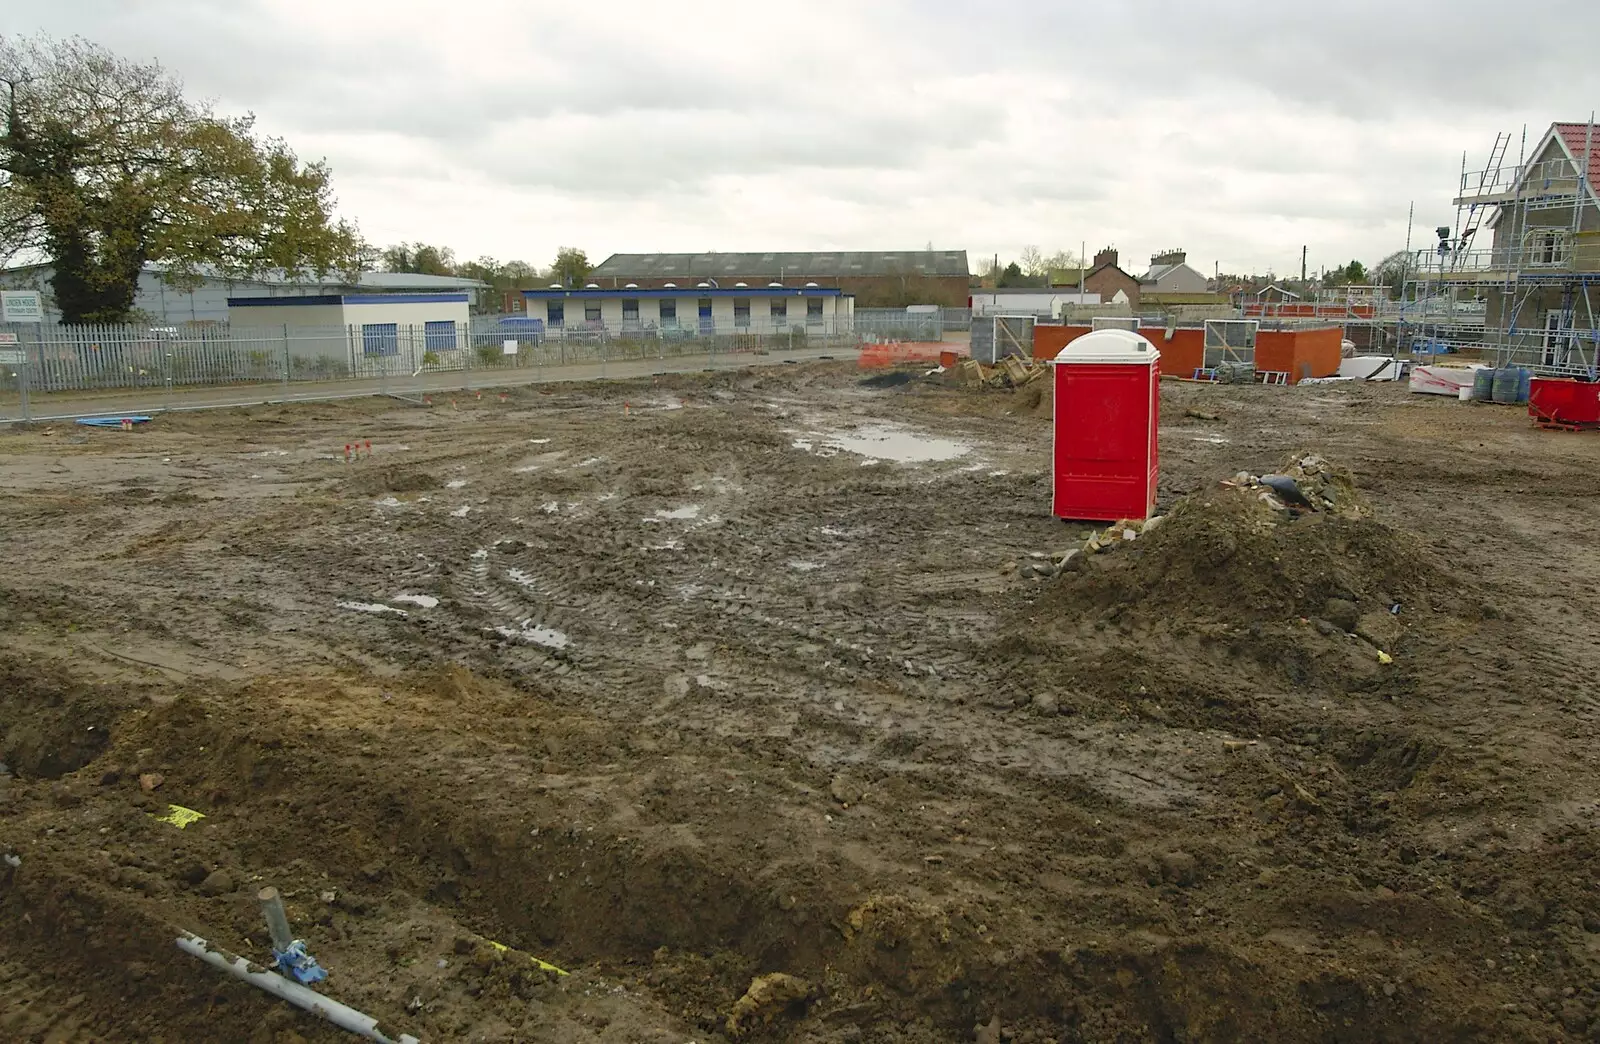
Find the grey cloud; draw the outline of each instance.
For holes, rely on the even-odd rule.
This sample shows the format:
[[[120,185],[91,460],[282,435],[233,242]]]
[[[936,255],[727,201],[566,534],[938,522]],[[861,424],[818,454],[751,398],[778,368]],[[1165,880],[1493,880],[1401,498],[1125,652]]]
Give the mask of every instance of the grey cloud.
[[[340,198],[361,200],[363,225],[451,242],[462,253],[545,255],[528,236],[579,237],[595,254],[610,249],[733,248],[757,233],[798,248],[934,241],[979,252],[1116,240],[1130,258],[1174,241],[1218,257],[1299,259],[1287,236],[1319,236],[1330,253],[1376,257],[1404,232],[1405,206],[1453,217],[1449,201],[1462,150],[1482,154],[1496,128],[1586,115],[1600,89],[1584,33],[1559,31],[1592,21],[1590,3],[1550,0],[1536,19],[1518,20],[1486,1],[1322,5],[1134,0],[1096,9],[1037,0],[986,10],[953,0],[807,4],[802,10],[740,6],[732,19],[654,4],[613,3],[592,17],[570,5],[478,3],[469,12],[418,4],[86,0],[45,8],[0,0],[7,26],[86,35],[132,58],[158,57],[227,112],[256,111],[262,130],[283,135],[303,157],[329,156]],[[504,215],[537,198],[537,227],[512,228]],[[448,217],[386,200],[452,198]],[[805,199],[828,217],[782,218],[789,199]],[[686,242],[639,242],[641,226]]]

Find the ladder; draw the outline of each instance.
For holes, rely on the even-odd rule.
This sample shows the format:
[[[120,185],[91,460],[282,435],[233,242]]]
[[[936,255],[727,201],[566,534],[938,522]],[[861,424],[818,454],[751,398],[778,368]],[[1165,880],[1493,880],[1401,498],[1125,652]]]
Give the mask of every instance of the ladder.
[[[1510,132],[1498,132],[1486,166],[1479,172],[1479,178],[1472,202],[1459,207],[1454,231],[1455,255],[1452,259],[1452,267],[1461,254],[1466,252],[1472,237],[1481,225],[1484,215],[1479,212],[1492,209],[1495,205],[1480,202],[1481,197],[1497,187],[1502,166],[1512,138]],[[1463,195],[1467,193],[1468,187],[1464,182],[1460,188]]]

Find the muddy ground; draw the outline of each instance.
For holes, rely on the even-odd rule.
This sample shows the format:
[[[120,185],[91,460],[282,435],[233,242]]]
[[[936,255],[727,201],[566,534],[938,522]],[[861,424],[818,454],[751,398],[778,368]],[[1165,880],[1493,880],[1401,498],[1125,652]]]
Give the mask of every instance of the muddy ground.
[[[533,388],[425,408],[387,400],[167,416],[133,432],[37,426],[0,435],[0,851],[0,1039],[24,1041],[329,1041],[342,1035],[175,951],[180,928],[261,962],[270,958],[254,892],[274,884],[338,998],[426,1041],[1540,1041],[1600,1039],[1595,717],[1600,708],[1600,554],[1593,541],[1600,437],[1536,431],[1516,409],[1462,404],[1381,386],[1163,387],[1162,528],[1041,581],[1018,567],[1080,543],[1088,530],[1049,517],[1048,399],[878,378],[826,364],[764,372]],[[1310,451],[1351,472],[1358,509],[1279,522],[1237,508],[1218,482]],[[770,1003],[738,1003],[754,978],[778,972],[762,987]],[[182,829],[165,819],[173,804],[205,815]]]

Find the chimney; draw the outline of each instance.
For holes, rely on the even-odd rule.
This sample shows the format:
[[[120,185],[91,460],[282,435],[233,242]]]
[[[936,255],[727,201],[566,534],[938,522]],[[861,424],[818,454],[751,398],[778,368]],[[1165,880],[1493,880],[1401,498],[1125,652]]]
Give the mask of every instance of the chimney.
[[[1103,265],[1118,266],[1118,253],[1116,249],[1112,247],[1107,247],[1100,250],[1094,257],[1092,267],[1097,268]]]
[[[1187,252],[1181,249],[1167,250],[1152,256],[1151,261],[1152,266],[1181,264],[1185,262]]]

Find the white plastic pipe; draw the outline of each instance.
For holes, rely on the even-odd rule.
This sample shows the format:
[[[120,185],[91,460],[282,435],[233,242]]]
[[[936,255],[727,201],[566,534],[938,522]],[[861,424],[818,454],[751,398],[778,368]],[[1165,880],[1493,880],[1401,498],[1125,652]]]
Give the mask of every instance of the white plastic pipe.
[[[175,941],[179,949],[326,1020],[343,1029],[380,1044],[421,1044],[417,1038],[406,1033],[392,1039],[379,1031],[376,1019],[318,993],[299,983],[250,963],[247,959],[213,947],[206,940],[186,931]]]

